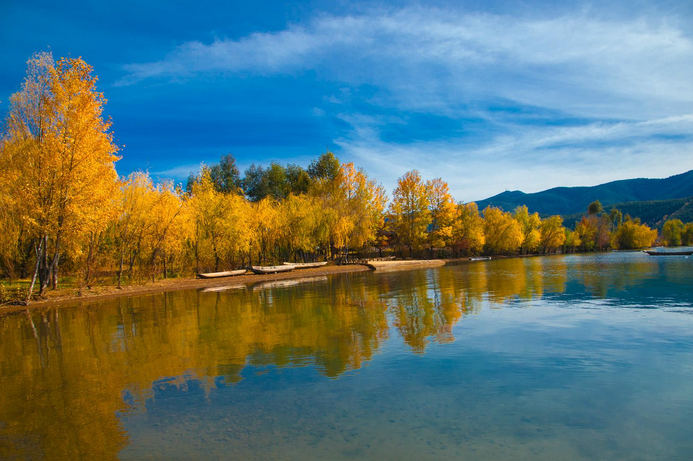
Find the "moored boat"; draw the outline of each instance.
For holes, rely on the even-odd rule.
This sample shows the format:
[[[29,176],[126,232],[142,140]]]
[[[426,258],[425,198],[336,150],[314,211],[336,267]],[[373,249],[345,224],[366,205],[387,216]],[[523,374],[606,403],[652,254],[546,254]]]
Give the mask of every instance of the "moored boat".
[[[237,269],[239,270],[224,271],[220,272],[204,273],[199,273],[196,275],[200,278],[208,279],[211,278],[217,278],[241,275],[247,272],[247,269]]]
[[[269,274],[283,272],[287,272],[292,270],[296,267],[293,265],[282,264],[284,265],[270,266],[251,266],[252,271],[258,274]]]
[[[300,263],[296,263],[284,262],[283,265],[289,265],[293,266],[297,269],[313,268],[325,266],[328,262],[326,261],[322,261],[324,262],[318,262]]]
[[[693,255],[693,250],[666,251],[650,250],[644,250],[644,252],[652,256],[686,256]]]

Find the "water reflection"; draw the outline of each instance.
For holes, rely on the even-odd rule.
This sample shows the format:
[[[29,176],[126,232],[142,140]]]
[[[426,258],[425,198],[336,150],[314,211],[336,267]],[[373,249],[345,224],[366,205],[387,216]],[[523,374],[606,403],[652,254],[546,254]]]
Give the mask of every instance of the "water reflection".
[[[294,286],[270,285],[214,291],[186,291],[134,298],[123,298],[90,305],[0,318],[0,458],[115,458],[127,444],[129,436],[118,421],[123,412],[146,410],[146,404],[160,389],[185,389],[192,382],[206,393],[219,386],[243,381],[246,369],[259,370],[275,367],[293,368],[310,365],[326,378],[336,378],[365,366],[395,334],[410,352],[423,354],[431,343],[455,342],[456,327],[466,315],[481,313],[483,307],[529,306],[528,300],[559,299],[569,307],[572,301],[594,297],[620,305],[642,305],[645,299],[658,306],[671,305],[690,307],[691,260],[656,261],[632,253],[585,257],[576,256],[498,260],[427,270],[378,274],[357,274],[311,280]]]

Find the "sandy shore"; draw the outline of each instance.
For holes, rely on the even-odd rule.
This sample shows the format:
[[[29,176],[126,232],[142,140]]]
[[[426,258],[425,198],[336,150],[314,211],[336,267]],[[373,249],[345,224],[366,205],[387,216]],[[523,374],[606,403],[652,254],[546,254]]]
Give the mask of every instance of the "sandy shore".
[[[257,283],[274,281],[291,280],[336,274],[368,271],[373,269],[365,265],[328,265],[318,268],[304,269],[274,274],[252,274],[212,279],[184,278],[165,279],[142,285],[123,286],[120,290],[114,286],[96,286],[89,290],[84,289],[79,296],[75,289],[67,289],[54,292],[48,291],[46,298],[33,301],[27,306],[15,305],[0,306],[0,316],[21,311],[53,307],[57,305],[72,304],[76,302],[100,300],[124,296],[142,295],[188,289],[199,289],[221,287],[232,285],[253,285]]]

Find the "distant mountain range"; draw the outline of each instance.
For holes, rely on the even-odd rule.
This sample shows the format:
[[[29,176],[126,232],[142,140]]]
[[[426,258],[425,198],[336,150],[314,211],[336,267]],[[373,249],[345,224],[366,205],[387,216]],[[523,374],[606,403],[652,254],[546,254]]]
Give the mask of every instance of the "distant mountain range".
[[[663,179],[649,179],[641,178],[615,181],[591,187],[558,187],[535,193],[528,194],[520,191],[508,191],[477,202],[480,211],[490,205],[510,211],[521,205],[526,205],[531,212],[538,212],[541,216],[562,215],[568,225],[580,218],[592,201],[599,200],[607,211],[611,208],[618,208],[625,214],[640,218],[651,226],[660,227],[664,220],[671,218],[678,218],[685,222],[693,220],[693,170]]]

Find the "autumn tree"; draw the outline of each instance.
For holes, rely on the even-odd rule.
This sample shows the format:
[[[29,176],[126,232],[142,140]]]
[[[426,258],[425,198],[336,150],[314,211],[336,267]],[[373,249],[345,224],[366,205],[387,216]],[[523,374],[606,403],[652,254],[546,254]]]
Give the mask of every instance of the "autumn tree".
[[[409,248],[409,253],[413,256],[413,250],[419,248],[426,240],[428,227],[431,223],[431,213],[429,207],[430,201],[427,189],[418,171],[413,170],[404,174],[398,181],[393,196],[389,212],[390,226],[396,234],[400,244]]]
[[[482,251],[486,241],[484,231],[484,220],[480,215],[476,203],[472,202],[466,204],[458,203],[455,219],[453,223],[452,238],[453,246],[457,252],[461,252],[465,254],[476,254]]]
[[[431,247],[443,248],[452,245],[454,224],[458,210],[453,198],[449,191],[448,184],[440,178],[437,178],[426,182],[426,187],[429,198],[429,208],[431,216],[431,225],[429,235],[428,235]]]
[[[113,142],[109,121],[104,120],[102,114],[105,98],[96,89],[97,76],[92,75],[92,68],[80,58],[64,58],[55,63],[49,53],[38,53],[28,61],[27,75],[20,91],[11,97],[11,104],[0,167],[14,196],[21,222],[25,223],[27,234],[32,239],[36,260],[34,275],[28,294],[29,298],[38,277],[40,293],[50,284],[57,287],[59,263],[67,243],[81,239],[85,231],[83,224],[90,216],[98,214],[105,201],[114,196],[117,177],[114,166],[117,148]]]
[[[581,247],[582,243],[579,233],[577,231],[564,228],[565,236],[564,247],[567,251],[574,252],[577,248]]]
[[[522,229],[518,221],[516,221],[510,213],[502,211],[498,208],[489,206],[483,211],[484,221],[484,231],[486,242],[486,248],[489,253],[496,254],[502,254],[513,253],[517,251],[522,243],[523,239]]]
[[[559,216],[552,216],[543,220],[540,225],[540,245],[545,253],[549,253],[554,252],[563,245],[566,239],[566,234],[563,225],[563,219]]]
[[[337,207],[340,211],[340,243],[348,248],[358,248],[374,241],[377,231],[383,226],[383,213],[386,201],[385,191],[382,187],[367,177],[364,171],[356,168],[352,163],[341,164],[338,178],[340,186]]]
[[[536,251],[540,245],[541,239],[541,234],[540,230],[541,220],[538,213],[529,213],[527,206],[523,205],[515,209],[513,216],[521,226],[523,237],[521,248],[521,252],[526,253],[531,253]]]
[[[193,185],[191,194],[187,204],[190,208],[190,213],[194,220],[193,243],[196,265],[199,272],[200,266],[213,267],[215,271],[220,270],[221,264],[229,264],[242,253],[250,252],[251,226],[251,221],[254,215],[249,206],[240,195],[232,194],[224,194],[216,190],[208,171],[203,170],[201,177]]]
[[[657,238],[657,231],[648,227],[647,225],[628,219],[621,224],[612,235],[611,246],[615,249],[637,249],[651,246]]]
[[[682,235],[684,228],[682,221],[678,219],[672,219],[665,222],[662,228],[662,238],[667,246],[680,246],[682,243]]]

